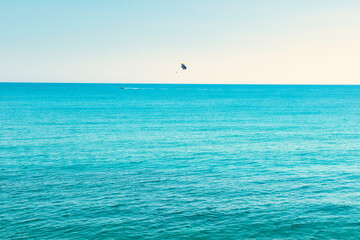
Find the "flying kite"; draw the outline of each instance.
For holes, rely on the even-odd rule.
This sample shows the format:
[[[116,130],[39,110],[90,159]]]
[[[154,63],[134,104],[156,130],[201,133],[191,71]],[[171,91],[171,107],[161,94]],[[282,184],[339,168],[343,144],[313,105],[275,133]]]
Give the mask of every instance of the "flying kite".
[[[181,64],[181,68],[184,70],[188,69],[187,68],[182,62]]]

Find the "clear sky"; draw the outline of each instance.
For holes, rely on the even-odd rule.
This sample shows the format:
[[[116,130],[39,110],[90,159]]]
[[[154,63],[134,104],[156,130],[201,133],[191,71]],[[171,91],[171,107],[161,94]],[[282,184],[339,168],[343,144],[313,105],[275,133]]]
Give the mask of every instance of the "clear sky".
[[[0,82],[96,82],[161,83],[214,83],[249,84],[253,83],[310,84],[360,84],[360,0],[354,0],[161,0],[0,0]],[[180,71],[180,62],[186,63],[188,71]]]

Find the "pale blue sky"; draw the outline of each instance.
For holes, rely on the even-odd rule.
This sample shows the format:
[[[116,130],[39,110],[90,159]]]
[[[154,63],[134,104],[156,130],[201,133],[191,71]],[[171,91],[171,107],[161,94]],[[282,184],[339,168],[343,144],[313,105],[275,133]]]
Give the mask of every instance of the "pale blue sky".
[[[0,0],[0,81],[7,82],[16,81],[27,82],[94,82],[187,83],[301,83],[360,84],[360,47],[360,1],[356,0],[232,0],[185,0],[181,1],[159,0],[60,0]],[[180,68],[180,62],[187,63],[189,70],[176,73]]]

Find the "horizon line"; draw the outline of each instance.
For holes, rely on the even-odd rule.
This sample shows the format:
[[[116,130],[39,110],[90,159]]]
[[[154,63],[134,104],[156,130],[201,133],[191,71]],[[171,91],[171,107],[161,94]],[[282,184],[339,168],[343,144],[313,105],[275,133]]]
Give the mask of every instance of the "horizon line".
[[[0,84],[107,84],[122,85],[120,84],[127,85],[131,84],[152,85],[277,85],[292,86],[290,85],[299,86],[360,86],[360,82],[359,84],[337,84],[327,83],[323,84],[317,83],[312,84],[310,83],[129,83],[107,82],[23,82],[19,81],[13,82],[4,82],[0,81]]]

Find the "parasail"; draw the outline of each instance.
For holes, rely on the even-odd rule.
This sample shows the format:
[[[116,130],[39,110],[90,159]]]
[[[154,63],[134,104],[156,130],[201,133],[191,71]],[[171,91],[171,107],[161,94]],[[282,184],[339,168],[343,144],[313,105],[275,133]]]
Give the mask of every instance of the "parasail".
[[[181,68],[184,70],[188,69],[187,68],[182,62],[181,64]]]

